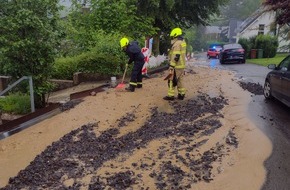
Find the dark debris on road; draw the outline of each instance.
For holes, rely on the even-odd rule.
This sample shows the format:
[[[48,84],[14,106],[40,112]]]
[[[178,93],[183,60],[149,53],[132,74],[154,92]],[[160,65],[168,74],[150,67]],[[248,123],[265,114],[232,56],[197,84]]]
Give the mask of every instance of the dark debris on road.
[[[205,94],[201,94],[197,98],[188,100],[181,103],[169,103],[174,109],[176,113],[169,113],[159,112],[157,107],[152,108],[152,114],[146,123],[135,131],[118,137],[120,127],[123,127],[130,122],[134,122],[135,115],[128,113],[120,119],[120,125],[114,126],[104,131],[98,136],[93,132],[98,128],[98,123],[84,125],[62,137],[59,141],[53,143],[49,146],[40,154],[24,169],[19,172],[17,176],[10,178],[9,183],[3,190],[16,189],[79,189],[85,186],[91,189],[125,189],[133,186],[139,189],[149,189],[142,181],[143,171],[153,171],[147,176],[155,180],[156,189],[188,189],[199,181],[209,182],[213,180],[212,171],[214,162],[218,162],[227,154],[226,150],[231,146],[237,146],[238,142],[234,133],[230,133],[227,141],[222,144],[217,144],[209,150],[203,153],[199,151],[199,147],[207,143],[209,136],[223,126],[219,120],[223,116],[220,111],[224,106],[228,104],[227,99],[221,96],[212,98]],[[96,175],[96,171],[104,166],[105,162],[116,159],[121,154],[131,155],[136,150],[145,149],[148,144],[154,140],[160,139],[172,139],[169,144],[158,147],[159,155],[155,156],[147,155],[152,164],[136,161],[128,167],[118,170],[120,172],[110,173],[105,176],[100,176]],[[89,184],[84,184],[78,180],[88,175],[92,176]],[[68,179],[73,179],[73,185],[67,186],[64,182],[64,176]],[[176,163],[181,164],[188,168],[189,173],[179,167]],[[203,140],[197,140],[201,137],[206,138]]]
[[[241,81],[237,83],[243,88],[243,89],[248,91],[255,95],[263,95],[263,86],[261,84],[257,83],[245,82],[241,82]]]

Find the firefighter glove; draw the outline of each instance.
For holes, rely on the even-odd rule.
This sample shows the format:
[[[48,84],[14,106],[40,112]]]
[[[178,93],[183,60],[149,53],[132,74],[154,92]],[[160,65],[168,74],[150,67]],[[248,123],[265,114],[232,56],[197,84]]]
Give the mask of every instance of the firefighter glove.
[[[176,54],[174,59],[177,63],[179,61],[180,55],[181,54]]]

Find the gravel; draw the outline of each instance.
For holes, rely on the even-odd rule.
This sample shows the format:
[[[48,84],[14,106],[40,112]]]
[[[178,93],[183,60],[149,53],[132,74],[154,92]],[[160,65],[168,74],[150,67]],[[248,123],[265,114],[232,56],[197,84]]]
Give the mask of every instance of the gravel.
[[[77,189],[85,187],[91,189],[133,189],[133,187],[140,189],[149,189],[149,187],[142,181],[143,177],[148,177],[155,181],[156,189],[189,189],[199,181],[211,182],[214,178],[213,174],[213,163],[221,161],[224,156],[228,154],[229,147],[237,148],[238,144],[238,140],[233,131],[229,131],[227,138],[204,152],[199,151],[200,147],[207,143],[211,135],[217,130],[222,127],[220,120],[223,116],[220,111],[229,103],[225,98],[221,96],[212,98],[205,94],[201,94],[197,97],[191,100],[168,102],[176,112],[170,113],[159,112],[157,107],[152,108],[152,114],[145,124],[141,126],[134,132],[119,136],[119,129],[135,121],[136,117],[133,113],[126,113],[123,117],[119,119],[119,123],[104,131],[97,137],[93,130],[98,130],[98,123],[91,123],[84,125],[62,137],[59,141],[53,143],[49,146],[40,154],[24,169],[19,172],[18,175],[9,179],[9,184],[2,189]],[[166,139],[169,141],[158,148],[158,156],[154,156],[148,155],[147,161],[133,162],[127,167],[118,168],[117,172],[107,172],[105,176],[101,176],[96,174],[99,169],[104,166],[105,162],[115,159],[122,154],[131,155],[137,150],[144,149],[154,140],[162,140]],[[90,175],[90,180],[89,184],[84,184],[80,179]],[[65,105],[63,110],[71,109],[76,102]],[[68,180],[72,180],[71,184],[64,183]],[[152,171],[147,174],[143,171]],[[112,164],[110,168],[115,168]]]

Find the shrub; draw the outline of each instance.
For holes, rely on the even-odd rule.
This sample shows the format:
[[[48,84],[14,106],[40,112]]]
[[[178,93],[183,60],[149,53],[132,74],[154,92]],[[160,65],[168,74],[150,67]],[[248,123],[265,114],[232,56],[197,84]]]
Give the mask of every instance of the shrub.
[[[126,62],[127,58],[125,54],[121,49],[119,43],[119,39],[122,39],[116,35],[105,35],[102,33],[98,33],[94,38],[96,46],[88,51],[83,53],[79,55],[63,58],[58,58],[55,62],[52,77],[59,79],[66,79],[70,80],[73,78],[73,74],[76,72],[95,73],[107,75],[121,75],[123,71],[122,70]]]
[[[52,76],[53,78],[62,79],[68,79],[66,80],[72,79],[73,75],[73,73],[77,71],[77,65],[76,58],[74,57],[67,57],[65,58],[60,58],[56,60],[54,65],[53,68]]]
[[[245,50],[246,54],[246,57],[249,58],[250,56],[251,44],[249,39],[244,38],[240,38],[238,42],[238,43],[242,45],[242,46]]]
[[[65,58],[61,58],[56,61],[54,66],[53,77],[59,79],[65,79],[70,80],[73,78],[73,74],[76,72],[95,73],[109,75],[116,75],[120,74],[121,70],[120,66],[126,63],[120,59],[116,56],[109,54],[105,53],[101,53],[93,51],[90,51],[74,57]]]
[[[269,35],[258,35],[256,38],[255,43],[255,47],[258,49],[263,49],[263,58],[271,58],[275,57],[277,51],[278,45],[278,41],[277,37],[276,37]]]
[[[31,111],[30,96],[25,94],[19,93],[15,93],[9,95],[4,98],[0,98],[0,107],[3,112],[17,114],[26,114],[30,112]]]

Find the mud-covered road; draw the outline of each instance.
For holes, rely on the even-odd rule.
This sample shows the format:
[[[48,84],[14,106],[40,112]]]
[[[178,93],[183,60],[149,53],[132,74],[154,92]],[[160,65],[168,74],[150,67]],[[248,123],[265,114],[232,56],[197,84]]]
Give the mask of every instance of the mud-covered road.
[[[12,136],[0,141],[0,188],[5,189],[176,189],[260,189],[268,185],[265,163],[271,162],[273,146],[271,139],[264,130],[249,115],[249,107],[254,102],[253,97],[261,97],[250,92],[253,88],[259,92],[261,86],[250,83],[244,83],[233,72],[218,68],[200,65],[189,61],[185,77],[187,92],[185,100],[167,102],[161,98],[166,95],[167,85],[163,79],[166,73],[156,74],[145,80],[143,89],[138,89],[133,93],[126,92],[112,88],[100,93],[85,98],[59,114],[34,125]]]
[[[251,92],[252,100],[249,104],[248,111],[249,116],[256,126],[260,128],[268,137],[273,145],[273,149],[270,157],[265,162],[265,166],[267,169],[267,179],[262,189],[266,190],[279,189],[287,190],[290,186],[290,181],[287,179],[290,174],[290,160],[288,159],[290,156],[290,108],[286,106],[277,100],[267,101],[263,97],[262,93],[259,89],[258,84],[262,86],[264,85],[264,81],[267,74],[270,70],[266,67],[250,64],[229,64],[221,65],[217,59],[207,59],[205,54],[200,54],[195,57],[197,64],[214,68],[224,69],[232,71],[235,73],[235,77],[247,84],[251,83],[253,87],[248,86],[247,90]]]

